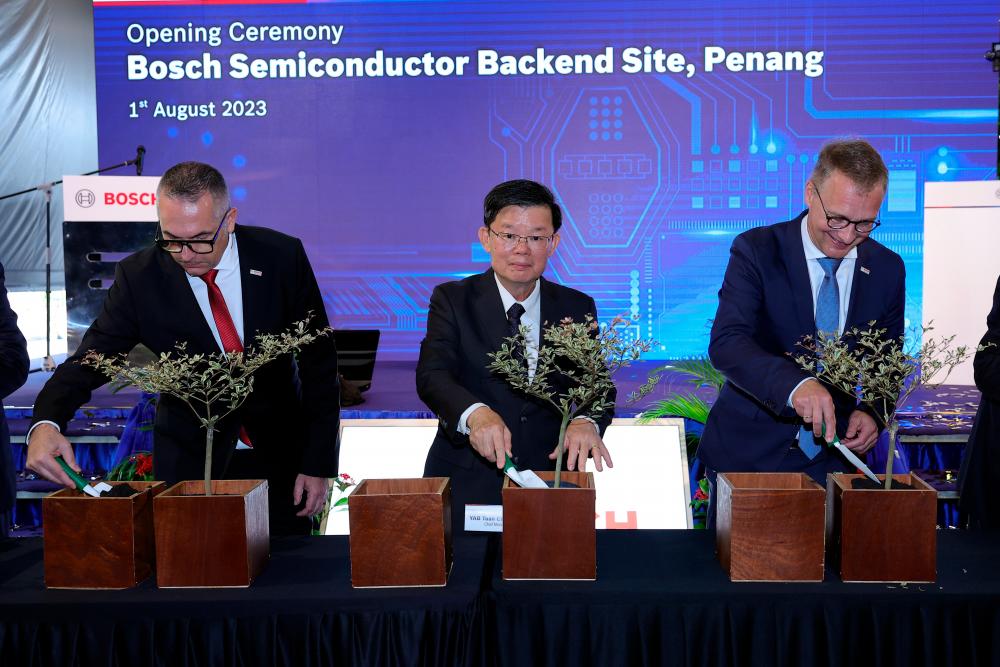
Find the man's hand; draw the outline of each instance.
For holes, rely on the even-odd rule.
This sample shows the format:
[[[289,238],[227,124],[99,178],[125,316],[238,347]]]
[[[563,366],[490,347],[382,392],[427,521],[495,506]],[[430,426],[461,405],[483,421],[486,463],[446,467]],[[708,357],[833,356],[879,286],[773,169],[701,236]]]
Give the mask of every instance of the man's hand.
[[[875,444],[878,438],[878,427],[871,415],[861,410],[855,410],[850,416],[848,422],[846,436],[841,442],[845,446],[858,454],[864,454]]]
[[[327,478],[310,476],[303,474],[298,474],[295,480],[293,496],[293,505],[297,506],[304,500],[305,504],[303,509],[296,514],[296,516],[312,516],[321,512],[325,504],[329,488],[329,482]]]
[[[597,471],[603,471],[602,459],[610,469],[613,465],[610,455],[593,423],[583,419],[578,419],[571,422],[566,429],[565,438],[565,450],[567,454],[567,470],[573,471],[579,467],[580,472],[585,470],[587,458],[592,453]],[[555,460],[558,448],[550,453],[549,458]]]
[[[834,405],[831,395],[819,381],[814,379],[809,379],[801,384],[792,395],[792,406],[805,423],[812,425],[813,432],[816,437],[825,437],[826,442],[832,442],[836,432],[836,419]]]
[[[469,415],[466,422],[470,432],[469,436],[470,442],[474,449],[489,462],[495,463],[498,469],[503,470],[506,456],[512,453],[511,433],[500,416],[487,406],[481,406]]]
[[[32,431],[28,447],[26,466],[46,479],[63,485],[72,489],[76,486],[54,458],[61,455],[65,461],[74,471],[81,472],[81,468],[77,464],[72,446],[66,438],[56,428],[49,424],[40,424]]]

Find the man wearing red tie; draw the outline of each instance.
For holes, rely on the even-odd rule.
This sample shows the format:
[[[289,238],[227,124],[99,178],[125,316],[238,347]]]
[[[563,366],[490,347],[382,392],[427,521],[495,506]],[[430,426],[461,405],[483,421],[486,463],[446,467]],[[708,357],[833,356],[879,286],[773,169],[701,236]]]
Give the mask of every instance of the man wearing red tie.
[[[77,469],[71,445],[60,433],[74,413],[107,378],[79,362],[88,349],[108,354],[126,353],[140,343],[156,354],[172,351],[182,341],[190,354],[240,351],[261,333],[278,333],[312,314],[312,327],[321,328],[328,324],[320,292],[300,240],[269,229],[237,225],[237,210],[232,207],[223,175],[207,164],[185,161],[166,171],[157,189],[157,207],[160,225],[154,245],[121,261],[99,317],[85,334],[77,353],[59,367],[36,399],[33,425],[28,437],[27,466],[50,480],[73,486],[53,457],[60,456]],[[281,358],[257,372],[254,391],[241,408],[219,423],[213,455],[213,476],[220,478],[268,478],[272,534],[307,532],[309,516],[322,510],[329,477],[336,475],[335,443],[340,415],[335,346],[327,336],[301,350],[297,359]],[[191,410],[176,398],[160,396],[154,428],[154,468],[156,479],[168,482],[201,478],[204,464],[204,432]]]

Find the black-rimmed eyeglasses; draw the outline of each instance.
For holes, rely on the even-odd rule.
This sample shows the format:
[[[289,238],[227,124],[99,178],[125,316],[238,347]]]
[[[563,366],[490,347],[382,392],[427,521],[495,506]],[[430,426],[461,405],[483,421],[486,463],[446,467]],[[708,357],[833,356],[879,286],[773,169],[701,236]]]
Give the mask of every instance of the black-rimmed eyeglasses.
[[[506,232],[496,232],[492,228],[488,228],[489,232],[493,235],[497,237],[504,249],[509,251],[515,249],[520,242],[524,242],[530,249],[539,251],[548,249],[553,241],[554,235],[549,236],[533,235],[523,236]]]
[[[172,239],[165,239],[162,235],[162,229],[158,228],[154,241],[157,246],[163,250],[170,253],[180,253],[186,245],[194,254],[208,254],[212,252],[222,226],[232,208],[230,207],[226,211],[220,220],[218,226],[212,239],[198,239],[194,240]]]
[[[882,223],[877,219],[863,220],[853,221],[843,216],[831,215],[828,212],[815,184],[813,183],[813,189],[820,202],[825,217],[828,225],[831,229],[836,230],[844,229],[850,225],[854,225],[856,232],[863,234],[868,234]]]

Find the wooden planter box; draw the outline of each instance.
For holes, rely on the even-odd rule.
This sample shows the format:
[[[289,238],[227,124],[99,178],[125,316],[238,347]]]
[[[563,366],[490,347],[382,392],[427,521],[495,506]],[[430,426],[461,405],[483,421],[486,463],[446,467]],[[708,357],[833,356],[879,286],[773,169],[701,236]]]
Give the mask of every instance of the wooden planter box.
[[[505,477],[502,490],[503,516],[502,551],[502,571],[504,580],[517,579],[596,580],[596,548],[595,509],[596,496],[593,473],[575,472],[562,472],[562,480],[576,484],[579,488],[531,489],[518,487]],[[554,472],[539,472],[537,476],[546,481],[554,479]]]
[[[348,498],[350,537],[351,582],[353,587],[430,586],[445,586],[452,564],[450,478],[417,478],[413,479],[364,479]]]
[[[897,490],[853,489],[850,481],[863,476],[843,474],[828,476],[827,493],[828,525],[831,531],[831,560],[838,566],[842,581],[849,582],[932,582],[936,580],[936,540],[937,492],[916,475],[910,473],[893,477],[912,486],[913,490]]]
[[[716,548],[720,562],[732,581],[820,581],[824,579],[825,504],[826,494],[820,485],[803,473],[730,473],[719,473],[717,480]]]
[[[108,482],[113,486],[128,484],[140,492],[127,498],[92,498],[75,489],[62,489],[42,499],[45,585],[49,588],[124,589],[140,583],[152,573],[154,565],[153,516],[153,497],[167,488],[162,482],[131,481],[127,482]]]
[[[176,483],[154,499],[154,516],[157,568],[157,586],[163,588],[188,587],[247,587],[262,570],[269,556],[268,489],[266,480],[214,480],[212,484],[213,496],[204,496],[204,481],[185,481]]]

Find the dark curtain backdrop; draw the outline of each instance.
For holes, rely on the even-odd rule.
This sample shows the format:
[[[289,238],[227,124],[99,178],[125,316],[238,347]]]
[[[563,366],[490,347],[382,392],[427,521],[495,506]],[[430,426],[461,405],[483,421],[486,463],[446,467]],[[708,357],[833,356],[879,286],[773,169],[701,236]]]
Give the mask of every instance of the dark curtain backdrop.
[[[97,168],[96,114],[92,7],[91,0],[1,0],[0,5],[0,195],[24,189]],[[0,261],[6,267],[7,289],[44,288],[45,195],[39,191],[0,202]],[[53,286],[63,286],[62,230],[63,214],[61,185],[52,190]]]

